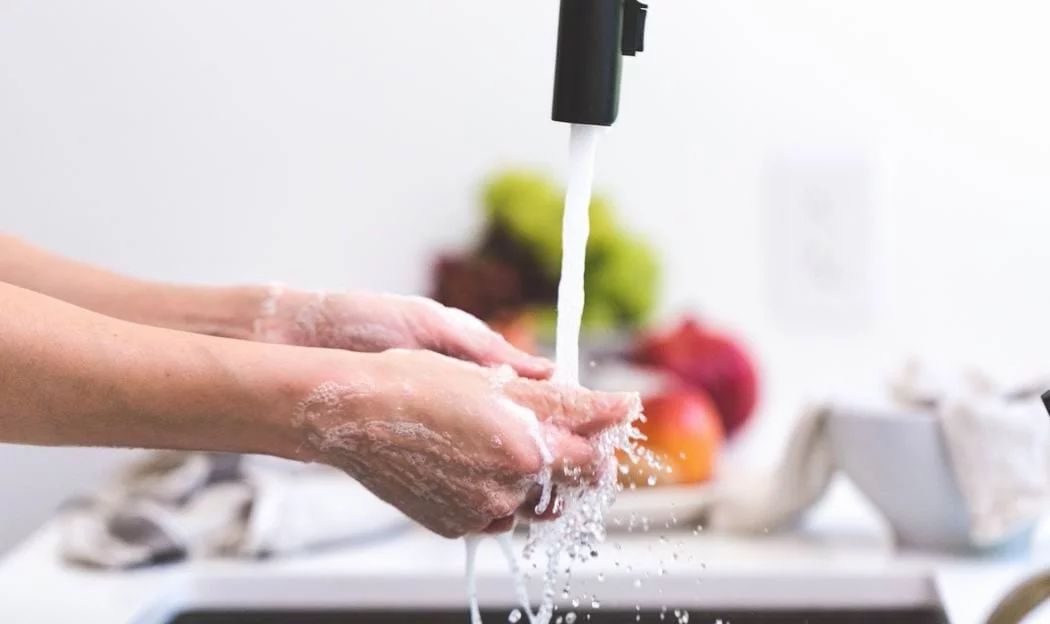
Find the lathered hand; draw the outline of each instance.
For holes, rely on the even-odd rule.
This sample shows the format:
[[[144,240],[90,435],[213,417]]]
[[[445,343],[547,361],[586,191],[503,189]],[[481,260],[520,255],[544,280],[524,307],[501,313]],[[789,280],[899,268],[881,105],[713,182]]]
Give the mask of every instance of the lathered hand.
[[[523,376],[540,379],[548,378],[554,369],[548,360],[530,355],[516,348],[478,319],[460,310],[449,308],[427,298],[366,292],[316,293],[289,291],[274,287],[255,328],[255,338],[262,341],[365,352],[378,352],[390,349],[417,349],[428,350],[487,366],[507,365]]]
[[[537,484],[544,472],[557,484],[572,484],[595,478],[614,458],[600,457],[593,438],[608,427],[627,421],[638,400],[636,395],[601,393],[518,377],[509,368],[491,369],[425,351],[394,351],[358,357],[368,361],[365,372],[321,384],[301,405],[295,418],[305,433],[308,458],[338,467],[422,525],[443,536],[456,537],[471,533],[509,530],[516,514],[534,515],[540,493]],[[556,513],[555,507],[540,515]]]

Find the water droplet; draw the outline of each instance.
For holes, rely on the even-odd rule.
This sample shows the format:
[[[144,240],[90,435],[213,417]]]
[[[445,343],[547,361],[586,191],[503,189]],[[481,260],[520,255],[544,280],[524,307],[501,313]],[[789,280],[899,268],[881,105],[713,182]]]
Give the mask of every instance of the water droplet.
[[[576,620],[576,614],[573,612],[568,612],[564,617],[565,624],[574,624]]]
[[[637,623],[638,620],[639,622],[641,618],[640,614],[636,614],[635,619]]]
[[[679,458],[684,460],[685,458],[686,460],[686,453],[684,452],[680,452],[679,454]]]
[[[647,484],[651,487],[655,486],[657,481],[655,475],[650,475],[647,480]]]
[[[580,602],[578,598],[572,598],[571,603],[572,607],[576,608],[579,607]]]
[[[510,612],[508,617],[508,621],[512,624],[516,624],[521,619],[522,615],[521,611],[519,609],[515,609]]]
[[[605,577],[604,573],[599,572],[597,575],[597,578],[598,582],[604,582],[605,578]]]
[[[633,586],[636,588],[640,588],[642,585],[642,580],[640,579],[635,579],[633,582]]]
[[[662,535],[660,536],[659,537],[659,541],[661,545],[664,545],[668,543],[667,537]]]
[[[591,603],[591,607],[594,609],[599,609],[601,605],[599,600],[595,599],[592,599]]]
[[[672,553],[672,559],[676,561],[679,559],[679,555],[677,552],[673,552],[675,553]]]
[[[660,576],[663,576],[667,574],[667,570],[663,568],[660,568],[659,573]]]

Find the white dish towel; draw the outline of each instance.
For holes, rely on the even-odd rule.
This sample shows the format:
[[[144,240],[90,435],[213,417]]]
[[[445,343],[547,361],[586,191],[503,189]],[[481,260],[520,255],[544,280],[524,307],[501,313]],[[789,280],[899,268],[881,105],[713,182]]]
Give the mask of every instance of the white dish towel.
[[[131,568],[191,558],[218,557],[258,558],[293,553],[326,546],[381,539],[411,526],[407,518],[343,473],[324,466],[303,464],[266,457],[202,453],[158,452],[129,467],[112,482],[87,499],[71,502],[61,513],[61,554],[69,561],[102,568]]]
[[[887,394],[891,403],[903,408],[929,410],[939,418],[955,476],[971,513],[971,532],[975,544],[991,544],[1037,521],[1050,507],[1050,418],[1040,400],[1040,393],[1050,388],[1050,378],[1008,383],[972,370],[945,371],[911,361],[888,384]],[[837,470],[824,425],[835,404],[827,403],[808,409],[792,434],[782,464],[770,474],[756,480],[727,482],[720,490],[708,520],[711,528],[734,532],[752,533],[779,528],[791,523],[824,496]]]

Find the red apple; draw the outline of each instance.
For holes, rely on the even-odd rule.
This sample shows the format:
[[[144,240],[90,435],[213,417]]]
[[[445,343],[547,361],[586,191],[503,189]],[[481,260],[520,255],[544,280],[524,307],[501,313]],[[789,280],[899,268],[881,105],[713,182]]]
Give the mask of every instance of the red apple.
[[[714,476],[724,439],[724,432],[720,416],[712,400],[703,391],[682,388],[643,398],[645,421],[637,424],[640,431],[647,438],[639,444],[651,452],[658,461],[661,470],[655,470],[645,462],[631,466],[624,481],[638,485],[651,485],[650,476],[655,477],[656,484],[692,484],[706,482]]]
[[[704,390],[711,397],[721,415],[727,436],[732,437],[745,425],[753,413],[757,402],[758,386],[756,370],[750,357],[733,339],[704,326],[695,319],[687,318],[672,330],[643,338],[633,351],[630,359],[637,363],[655,366],[671,371],[691,386]]]

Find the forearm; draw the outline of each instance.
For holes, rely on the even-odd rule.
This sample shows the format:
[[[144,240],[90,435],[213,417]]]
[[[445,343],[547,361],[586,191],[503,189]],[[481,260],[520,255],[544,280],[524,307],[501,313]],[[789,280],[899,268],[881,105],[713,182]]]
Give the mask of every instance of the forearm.
[[[315,372],[295,369],[304,354],[301,349],[188,334],[115,320],[14,286],[0,284],[0,441],[30,444],[209,450],[294,456],[298,443],[291,419],[295,406],[311,385]]]
[[[0,281],[55,298],[98,313],[131,322],[217,336],[248,338],[252,337],[253,324],[266,297],[265,288],[253,287],[220,288],[162,284],[135,279],[43,250],[15,237],[0,234]]]

